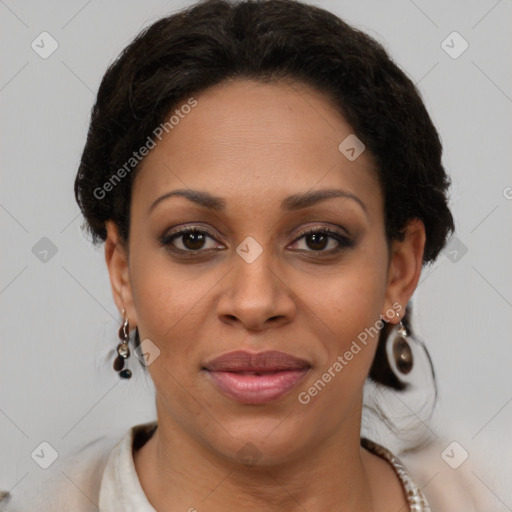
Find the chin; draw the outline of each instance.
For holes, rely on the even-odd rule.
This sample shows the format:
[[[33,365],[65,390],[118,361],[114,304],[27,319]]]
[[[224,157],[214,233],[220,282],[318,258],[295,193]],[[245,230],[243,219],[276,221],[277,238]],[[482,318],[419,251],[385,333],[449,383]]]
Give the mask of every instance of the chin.
[[[230,420],[224,415],[223,428],[219,426],[216,435],[210,430],[206,442],[214,450],[236,463],[246,465],[271,466],[285,463],[298,456],[308,448],[305,444],[310,438],[304,435],[305,429],[304,423],[300,424],[297,420],[284,419],[286,415],[278,417],[258,417],[244,418],[239,415]],[[312,431],[307,427],[305,431]]]

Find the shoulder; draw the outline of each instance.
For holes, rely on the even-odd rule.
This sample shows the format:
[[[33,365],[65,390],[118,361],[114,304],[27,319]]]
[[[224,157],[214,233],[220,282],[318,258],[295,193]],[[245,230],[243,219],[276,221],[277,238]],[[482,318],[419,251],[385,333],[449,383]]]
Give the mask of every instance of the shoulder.
[[[61,455],[46,469],[36,467],[25,476],[6,497],[0,500],[0,511],[5,512],[25,512],[29,510],[38,510],[38,512],[52,512],[64,510],[73,510],[73,512],[98,512],[99,493],[103,472],[110,453],[127,433],[125,428],[93,439],[84,445],[74,446]],[[127,431],[132,432],[133,427]]]
[[[418,450],[407,452],[400,452],[398,456],[424,493],[431,507],[433,512],[476,512],[486,508],[480,485],[475,480],[473,473],[478,463],[469,458],[462,447],[449,441],[439,439]]]

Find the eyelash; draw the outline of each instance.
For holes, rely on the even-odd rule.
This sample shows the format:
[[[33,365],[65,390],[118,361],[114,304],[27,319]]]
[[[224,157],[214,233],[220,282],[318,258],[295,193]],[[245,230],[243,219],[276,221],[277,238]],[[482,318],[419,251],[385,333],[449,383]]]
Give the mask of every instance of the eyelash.
[[[325,234],[330,238],[336,240],[339,244],[337,248],[329,250],[299,250],[299,251],[323,255],[332,255],[339,252],[345,248],[349,248],[353,246],[353,242],[345,236],[338,232],[326,227],[321,227],[302,231],[292,243],[292,245],[309,235],[316,234]],[[192,254],[211,251],[212,249],[185,250],[176,248],[172,244],[173,241],[189,233],[196,233],[206,235],[216,241],[209,231],[193,227],[184,228],[163,236],[160,241],[161,245],[166,247],[173,252],[193,257]]]

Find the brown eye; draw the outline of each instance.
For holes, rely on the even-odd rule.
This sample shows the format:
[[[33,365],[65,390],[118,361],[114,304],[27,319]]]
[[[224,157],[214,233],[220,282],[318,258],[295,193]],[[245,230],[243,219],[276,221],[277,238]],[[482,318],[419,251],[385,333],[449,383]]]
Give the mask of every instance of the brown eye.
[[[204,246],[206,238],[203,232],[193,231],[185,234],[181,233],[182,243],[187,249],[194,250],[200,249]]]
[[[206,242],[210,239],[215,241],[215,239],[206,231],[195,228],[186,228],[164,236],[161,240],[161,244],[165,246],[169,246],[174,250],[184,252],[197,252],[214,248],[215,247],[205,247]]]
[[[326,248],[329,242],[330,237],[327,234],[315,232],[307,235],[304,237],[309,248],[316,250],[322,250]]]
[[[326,228],[321,228],[303,232],[294,242],[293,245],[296,245],[300,240],[304,239],[305,241],[306,249],[299,248],[298,250],[309,252],[317,252],[330,254],[342,250],[343,248],[352,246],[353,242],[339,232]],[[327,250],[326,249],[331,241],[331,248]]]

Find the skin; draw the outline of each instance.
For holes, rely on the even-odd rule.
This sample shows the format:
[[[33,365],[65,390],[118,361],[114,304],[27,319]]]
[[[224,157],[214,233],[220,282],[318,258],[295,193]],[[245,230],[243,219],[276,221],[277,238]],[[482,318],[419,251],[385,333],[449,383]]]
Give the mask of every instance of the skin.
[[[407,505],[399,482],[389,464],[360,447],[362,390],[375,353],[377,337],[369,338],[366,346],[307,404],[299,403],[297,394],[310,388],[363,331],[384,315],[393,324],[401,319],[387,315],[398,302],[402,315],[420,277],[426,230],[420,220],[411,219],[404,241],[386,245],[383,199],[368,150],[351,162],[337,148],[353,130],[322,93],[294,82],[266,84],[238,79],[209,89],[195,97],[199,104],[146,156],[133,184],[129,245],[124,247],[115,223],[108,221],[105,253],[114,299],[120,311],[125,309],[131,328],[138,327],[141,340],[150,339],[162,352],[147,368],[155,385],[158,428],[152,438],[134,454],[135,467],[146,496],[158,512],[197,509],[211,512],[240,509],[248,511],[319,511],[327,510],[396,512]],[[201,369],[203,362],[237,348],[255,351],[278,349],[309,361],[311,370],[297,388],[269,405],[247,405],[232,401],[215,388]],[[301,210],[281,211],[281,201],[288,196],[325,188],[343,189],[360,198],[366,209],[347,197],[330,198]],[[174,189],[204,190],[225,200],[226,211],[211,211],[182,197],[167,198],[147,213],[153,201]],[[158,241],[175,227],[198,226],[210,232],[203,245],[185,236],[174,240],[174,247],[194,253],[195,259],[176,255]],[[299,238],[302,229],[330,227],[355,242],[334,255],[325,254],[339,245],[335,238],[321,244],[310,237]],[[260,256],[249,264],[235,250],[250,235],[263,248]],[[254,465],[243,465],[237,453],[249,443],[255,446],[260,457]]]

